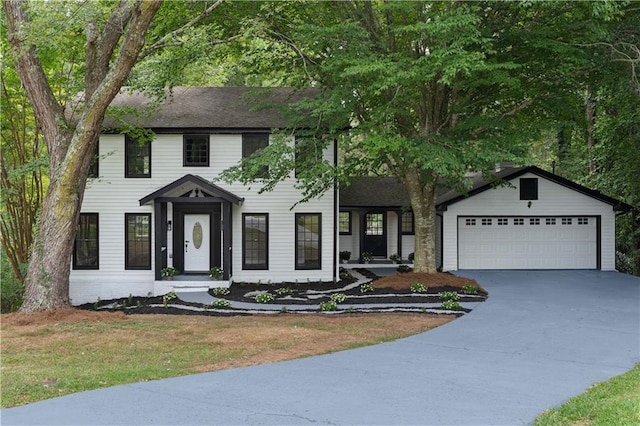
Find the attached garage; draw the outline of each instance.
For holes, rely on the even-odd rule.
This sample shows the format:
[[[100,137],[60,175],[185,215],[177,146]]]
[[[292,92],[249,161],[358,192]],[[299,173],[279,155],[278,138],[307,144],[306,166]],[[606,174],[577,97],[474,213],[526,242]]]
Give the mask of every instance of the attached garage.
[[[598,217],[531,217],[466,217],[458,217],[459,254],[458,263],[460,269],[599,269],[598,248]]]
[[[466,195],[452,191],[438,196],[438,212],[442,217],[442,270],[447,271],[466,269],[588,269],[615,270],[615,216],[631,207],[620,201],[533,166],[499,170],[490,178],[480,175],[472,176],[472,188]]]

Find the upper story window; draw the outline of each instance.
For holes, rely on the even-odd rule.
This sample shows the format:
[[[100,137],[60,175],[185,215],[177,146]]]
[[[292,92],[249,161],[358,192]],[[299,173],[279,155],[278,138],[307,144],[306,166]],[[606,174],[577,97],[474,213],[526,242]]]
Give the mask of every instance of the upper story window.
[[[253,154],[269,145],[269,133],[257,133],[255,134],[242,134],[242,158],[248,158]],[[266,177],[268,170],[268,166],[263,166],[256,170],[254,176],[258,178]]]
[[[401,230],[402,234],[409,235],[414,234],[414,221],[413,212],[404,212],[401,217],[401,221],[402,221],[401,225]]]
[[[99,269],[99,240],[98,217],[98,213],[80,213],[79,222],[74,243],[73,260],[73,269]]]
[[[183,136],[183,166],[205,167],[209,167],[209,158],[210,146],[209,135],[200,135],[188,134]]]
[[[322,161],[322,147],[319,141],[311,138],[296,138],[295,143],[295,175],[297,178],[301,171],[309,169]]]
[[[340,211],[339,214],[339,233],[342,235],[350,235],[351,233],[351,212],[349,211]]]
[[[151,141],[140,141],[126,134],[125,139],[125,178],[151,178]]]
[[[520,178],[520,200],[538,200],[538,178]]]

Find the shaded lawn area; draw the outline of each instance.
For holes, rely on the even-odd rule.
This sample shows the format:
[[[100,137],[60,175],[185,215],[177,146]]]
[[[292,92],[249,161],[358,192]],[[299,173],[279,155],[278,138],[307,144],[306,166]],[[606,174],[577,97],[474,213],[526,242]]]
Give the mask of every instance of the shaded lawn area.
[[[279,361],[339,351],[397,339],[425,331],[455,319],[454,315],[398,314],[349,314],[336,317],[324,315],[298,315],[215,317],[163,315],[126,315],[121,312],[98,312],[70,309],[48,313],[22,314],[6,314],[1,316],[2,366],[0,377],[2,385],[1,407],[11,407],[76,392],[135,382]]]

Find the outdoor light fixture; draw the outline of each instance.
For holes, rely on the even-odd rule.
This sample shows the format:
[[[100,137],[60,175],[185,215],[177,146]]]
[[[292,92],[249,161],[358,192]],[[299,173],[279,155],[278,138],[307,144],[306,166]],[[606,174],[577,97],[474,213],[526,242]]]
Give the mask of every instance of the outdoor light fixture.
[[[527,205],[529,209],[530,207],[531,209],[532,203],[532,201],[529,201]]]
[[[167,222],[167,230],[170,231],[172,230],[172,221],[170,220],[168,221]]]

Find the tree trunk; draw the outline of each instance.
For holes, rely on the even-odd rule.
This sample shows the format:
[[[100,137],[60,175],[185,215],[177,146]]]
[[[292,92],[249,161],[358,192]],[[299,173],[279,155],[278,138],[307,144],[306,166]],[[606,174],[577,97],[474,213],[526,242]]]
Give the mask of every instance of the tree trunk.
[[[419,171],[413,169],[403,179],[410,198],[414,217],[415,231],[414,272],[421,273],[437,273],[437,263],[435,242],[437,229],[436,224],[436,201],[435,180],[429,180],[424,186],[421,182]]]
[[[25,296],[21,311],[28,312],[61,308],[69,306],[69,278],[72,251],[89,168],[92,160],[96,141],[101,129],[106,109],[120,89],[141,52],[147,30],[160,5],[160,1],[122,2],[109,20],[110,24],[96,41],[92,25],[87,32],[88,44],[85,102],[72,135],[66,130],[74,126],[66,122],[62,108],[54,97],[39,59],[36,47],[29,44],[28,35],[31,28],[25,0],[3,0],[8,26],[8,36],[16,61],[17,70],[31,104],[42,127],[49,153],[51,181],[46,195],[32,248],[29,268],[25,285]],[[119,51],[114,50],[120,39]]]

